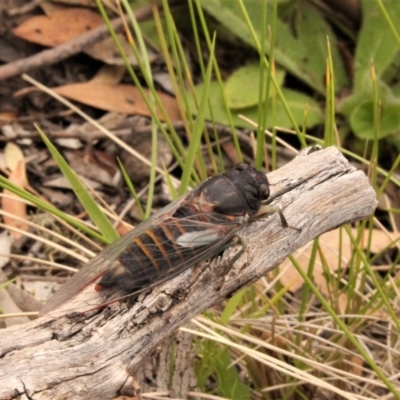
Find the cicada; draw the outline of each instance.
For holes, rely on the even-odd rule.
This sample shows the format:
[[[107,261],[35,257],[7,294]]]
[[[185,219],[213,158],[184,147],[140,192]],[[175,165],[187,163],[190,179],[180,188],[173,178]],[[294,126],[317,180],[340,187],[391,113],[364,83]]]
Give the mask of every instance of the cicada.
[[[46,314],[72,301],[83,290],[91,290],[96,301],[80,304],[76,311],[106,304],[111,293],[121,293],[120,298],[137,293],[170,279],[185,270],[216,255],[229,246],[238,231],[254,219],[269,197],[269,184],[265,175],[248,164],[240,163],[233,169],[221,175],[209,178],[197,187],[155,214],[149,219],[108,246],[84,266],[46,303],[39,314]],[[279,212],[283,225],[288,226],[280,209],[268,207],[268,212]]]

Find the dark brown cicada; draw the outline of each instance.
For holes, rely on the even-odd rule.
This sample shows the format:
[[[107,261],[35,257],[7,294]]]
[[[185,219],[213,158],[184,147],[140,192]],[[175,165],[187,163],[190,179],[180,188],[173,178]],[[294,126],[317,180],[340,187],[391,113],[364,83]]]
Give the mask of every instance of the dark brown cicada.
[[[124,293],[118,297],[136,293],[172,278],[180,272],[216,255],[226,248],[239,230],[254,218],[269,196],[269,185],[266,176],[249,165],[241,163],[231,170],[221,175],[210,178],[193,190],[161,210],[136,228],[109,245],[78,272],[51,298],[41,311],[41,315],[51,312],[65,303],[74,302],[74,298],[84,290],[91,290],[93,300],[76,305],[76,312],[108,304],[109,293]],[[279,209],[272,209],[279,212],[283,223],[287,224]]]

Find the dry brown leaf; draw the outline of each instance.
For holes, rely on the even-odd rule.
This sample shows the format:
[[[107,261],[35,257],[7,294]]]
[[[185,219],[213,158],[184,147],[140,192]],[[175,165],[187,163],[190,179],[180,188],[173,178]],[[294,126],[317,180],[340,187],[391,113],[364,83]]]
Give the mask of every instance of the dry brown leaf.
[[[384,193],[381,194],[378,199],[378,208],[382,210],[395,209],[400,209],[400,191],[399,187],[395,184],[390,181],[386,185]],[[400,214],[390,211],[388,215],[390,223],[394,230],[400,230]]]
[[[110,85],[94,81],[83,83],[77,83],[63,86],[52,89],[56,92],[66,97],[91,106],[104,110],[127,114],[137,114],[149,116],[151,115],[137,88],[131,85]],[[166,111],[169,118],[172,122],[180,120],[180,115],[176,99],[163,93],[157,93]],[[148,98],[149,96],[149,90],[144,90]],[[158,117],[162,118],[160,112]]]
[[[54,47],[65,43],[84,33],[104,24],[102,17],[95,11],[88,9],[87,8],[63,8],[53,11],[46,15],[35,16],[27,20],[13,30],[15,35],[25,40],[45,46]],[[115,44],[112,38],[109,37],[92,45],[84,50],[88,55],[105,63],[112,65],[124,66],[124,61],[116,50]],[[131,65],[136,66],[137,62],[136,58],[133,53],[131,47],[124,34],[117,33],[118,40]],[[148,60],[153,61],[158,55],[151,49],[147,49]]]
[[[347,307],[349,303],[349,299],[347,295],[347,293],[340,293],[338,297],[336,303],[338,310],[339,314],[345,314]]]
[[[391,243],[398,238],[398,234],[391,233],[392,237],[391,239],[388,234],[381,230],[374,229],[370,249],[372,253],[376,254],[382,251],[385,247],[390,246]]]
[[[17,145],[13,142],[8,142],[4,149],[4,154],[6,166],[10,171],[14,171],[18,166],[21,162],[24,162],[24,156],[22,151],[18,145]],[[26,181],[26,176],[24,171],[24,184]]]
[[[17,37],[45,46],[54,47],[69,41],[74,38],[86,32],[104,24],[104,22],[100,15],[94,11],[82,8],[70,8],[53,12],[49,15],[35,16],[27,20],[13,30],[13,32]]]
[[[353,250],[350,239],[344,230],[340,241],[340,229],[336,229],[320,236],[319,245],[329,270],[333,273],[340,268],[347,268],[347,265],[350,260]],[[290,287],[290,290],[294,292],[302,288],[304,282],[288,258],[279,268],[287,270],[281,278],[282,285]],[[319,254],[317,254],[314,267],[313,280],[323,295],[330,295],[324,273],[323,264]],[[379,230],[373,230],[371,251],[377,253],[392,242],[388,235]],[[312,246],[312,241],[301,248],[293,255],[297,260],[304,271],[307,272],[311,254]],[[347,297],[344,293],[338,300],[338,305],[341,311],[345,310],[347,303]],[[357,234],[357,229],[352,229],[352,234],[355,238]],[[367,244],[367,236],[365,236],[364,249]],[[341,260],[338,259],[341,254]]]
[[[52,1],[41,1],[40,3],[40,7],[45,14],[48,15],[57,11],[65,9],[70,6],[62,4],[58,2]],[[79,6],[79,4],[75,4],[75,6]]]
[[[109,37],[92,45],[91,47],[85,49],[84,52],[93,58],[100,60],[107,64],[111,65],[120,66],[125,66],[125,62],[122,58],[119,53],[116,49],[115,44],[113,38]],[[137,60],[132,50],[131,45],[127,40],[125,35],[121,33],[117,33],[117,39],[125,54],[129,62],[133,66],[138,66]],[[148,61],[153,62],[158,56],[158,54],[150,48],[146,48]]]
[[[130,231],[132,230],[132,226],[125,223],[121,221],[117,224],[116,229],[120,236],[124,235]]]
[[[24,188],[27,186],[27,182],[25,170],[25,164],[22,152],[16,145],[10,142],[7,145],[5,149],[5,158],[8,166],[12,171],[8,178],[10,182],[19,187]],[[8,213],[15,215],[25,220],[27,215],[26,205],[15,195],[8,190],[4,190],[4,196],[2,202],[2,209]],[[28,230],[28,225],[9,216],[4,215],[4,222],[6,226],[17,228],[24,231]],[[10,228],[10,234],[16,241],[24,235],[14,231]]]
[[[119,66],[104,64],[97,72],[95,76],[91,80],[91,82],[104,83],[102,84],[114,85],[118,84],[121,80],[126,70],[126,66]]]
[[[67,150],[63,153],[70,166],[79,176],[93,180],[109,186],[115,186],[114,177],[118,173],[118,169],[113,161],[103,152],[94,149],[90,154],[78,150],[74,151]]]
[[[95,1],[96,0],[55,0],[51,1],[42,1],[40,5],[43,11],[47,14],[69,7],[74,6],[97,8]]]
[[[351,355],[351,360],[352,366],[351,370],[353,375],[361,377],[363,372],[363,365],[364,361],[361,357],[354,355],[352,357]]]
[[[221,146],[223,149],[225,153],[231,162],[235,164],[239,163],[240,161],[238,154],[238,153],[234,144],[232,141],[228,141],[221,144]]]
[[[2,125],[7,124],[14,122],[16,120],[17,116],[17,115],[15,112],[11,111],[3,111],[5,112],[0,112],[0,126],[4,126]]]

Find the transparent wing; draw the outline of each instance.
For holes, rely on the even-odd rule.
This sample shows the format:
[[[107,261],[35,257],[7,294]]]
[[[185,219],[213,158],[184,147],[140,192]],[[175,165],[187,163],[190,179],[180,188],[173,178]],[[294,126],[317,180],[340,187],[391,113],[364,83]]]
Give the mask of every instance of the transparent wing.
[[[58,307],[88,286],[97,281],[113,263],[132,241],[144,231],[150,228],[164,219],[168,218],[179,206],[185,202],[186,195],[171,203],[153,215],[134,229],[116,240],[105,248],[86,264],[57,291],[42,308],[39,313],[39,316],[46,314]]]
[[[169,279],[186,269],[217,254],[221,249],[240,228],[243,224],[241,218],[228,218],[215,213],[203,214],[200,222],[197,218],[175,218],[171,217],[174,212],[182,203],[182,199],[171,204],[127,234],[121,237],[108,246],[84,266],[50,299],[40,311],[40,315],[44,315],[56,309],[64,303],[68,302],[86,288],[91,288],[93,301],[86,301],[82,304],[74,304],[75,310],[81,311],[108,301],[103,294],[94,290],[95,284],[104,280],[100,285],[105,285],[117,291],[124,285],[124,295],[128,292],[133,294]],[[143,243],[143,239],[148,232],[153,233],[157,242]],[[168,232],[173,236],[163,241],[159,232],[161,225],[164,233]],[[130,289],[125,288],[128,281]],[[174,233],[178,229],[180,234]]]

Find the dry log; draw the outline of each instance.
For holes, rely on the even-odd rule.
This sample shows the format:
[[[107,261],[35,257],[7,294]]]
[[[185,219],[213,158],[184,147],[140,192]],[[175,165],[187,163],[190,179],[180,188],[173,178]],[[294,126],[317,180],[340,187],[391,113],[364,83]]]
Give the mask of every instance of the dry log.
[[[230,248],[224,252],[223,256],[201,266],[186,271],[169,281],[156,287],[148,293],[141,294],[138,299],[115,304],[92,315],[56,318],[47,316],[20,326],[11,327],[0,332],[0,399],[111,399],[121,395],[131,395],[136,370],[140,368],[143,357],[173,331],[212,305],[222,301],[243,287],[254,282],[279,264],[291,253],[319,235],[345,223],[361,219],[372,214],[377,204],[374,191],[363,172],[355,169],[334,147],[313,152],[304,152],[287,165],[268,175],[271,186],[271,198],[274,204],[281,206],[290,225],[301,228],[301,231],[282,227],[278,215],[271,215],[267,219],[253,223],[240,232],[248,244],[244,254],[225,275],[221,273],[221,265],[234,255],[238,248]]]

